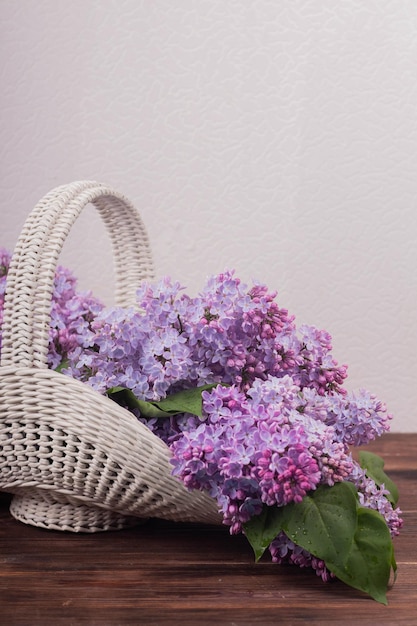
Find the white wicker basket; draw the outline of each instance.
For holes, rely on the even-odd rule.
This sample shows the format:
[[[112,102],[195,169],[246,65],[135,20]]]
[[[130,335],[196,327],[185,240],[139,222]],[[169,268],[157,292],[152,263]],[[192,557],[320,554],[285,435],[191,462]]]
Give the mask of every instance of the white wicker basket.
[[[140,217],[128,200],[118,193],[99,183],[87,181],[69,184],[53,190],[38,203],[27,219],[15,249],[8,274],[2,334],[3,340],[0,370],[0,490],[14,494],[10,508],[11,513],[16,519],[43,528],[84,532],[94,532],[122,528],[138,522],[138,518],[155,517],[177,521],[190,521],[219,524],[221,520],[214,500],[199,492],[189,492],[171,473],[169,448],[127,411],[81,382],[47,368],[51,296],[58,257],[71,226],[87,204],[93,203],[107,226],[113,247],[116,279],[116,303],[121,306],[133,305],[139,281],[154,276],[148,239]]]

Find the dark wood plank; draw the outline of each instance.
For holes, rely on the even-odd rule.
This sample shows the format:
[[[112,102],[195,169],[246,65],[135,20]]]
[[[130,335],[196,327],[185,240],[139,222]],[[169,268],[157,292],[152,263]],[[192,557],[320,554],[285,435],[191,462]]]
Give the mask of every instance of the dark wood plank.
[[[167,523],[156,519],[130,530],[92,535],[78,535],[43,530],[24,525],[12,519],[8,512],[8,495],[0,495],[0,623],[6,625],[44,626],[64,624],[102,626],[117,626],[128,624],[202,626],[206,624],[246,626],[276,624],[386,624],[417,625],[417,557],[416,553],[417,509],[417,435],[387,435],[367,448],[384,456],[387,470],[399,486],[405,526],[395,545],[399,571],[397,582],[388,594],[389,606],[385,607],[338,581],[326,584],[309,571],[272,564],[267,557],[255,565],[249,546],[243,537],[230,537],[227,528]]]
[[[381,455],[384,459],[386,469],[391,473],[398,470],[417,470],[417,434],[411,434],[391,433],[383,436],[369,444],[366,449]]]

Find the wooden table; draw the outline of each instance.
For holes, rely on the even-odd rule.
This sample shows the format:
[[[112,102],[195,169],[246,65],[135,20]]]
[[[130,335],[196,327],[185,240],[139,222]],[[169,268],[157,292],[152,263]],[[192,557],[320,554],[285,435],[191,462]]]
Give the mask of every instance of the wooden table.
[[[243,536],[230,537],[227,528],[177,524],[153,521],[129,530],[91,535],[80,535],[42,530],[22,524],[12,519],[8,511],[8,495],[0,496],[0,623],[4,626],[24,625],[29,626],[65,625],[122,626],[126,624],[199,626],[209,625],[247,626],[276,624],[359,625],[411,625],[417,625],[417,435],[389,434],[367,448],[382,455],[386,462],[385,468],[398,485],[405,524],[401,534],[395,541],[398,575],[397,582],[388,595],[389,606],[385,607],[339,582],[324,583],[313,573],[294,566],[278,566],[266,558],[254,565],[251,549]]]

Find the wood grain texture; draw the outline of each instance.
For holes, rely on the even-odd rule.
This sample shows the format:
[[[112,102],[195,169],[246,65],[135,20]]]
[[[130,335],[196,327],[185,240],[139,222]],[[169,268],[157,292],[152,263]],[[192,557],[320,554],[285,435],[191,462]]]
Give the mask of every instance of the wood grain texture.
[[[382,606],[340,582],[324,583],[310,571],[275,565],[266,558],[256,565],[244,537],[230,537],[227,528],[187,524],[177,524],[153,520],[132,529],[93,535],[80,535],[43,530],[27,526],[13,520],[8,511],[9,496],[2,494],[0,501],[0,622],[6,626],[43,626],[70,625],[113,626],[140,624],[159,626],[175,625],[190,626],[210,624],[236,626],[286,624],[349,625],[397,624],[411,626],[417,624],[417,562],[415,537],[417,528],[417,435],[389,434],[367,448],[385,457],[387,470],[400,489],[400,502],[405,523],[401,534],[395,541],[398,575],[397,582],[388,594],[389,607]]]

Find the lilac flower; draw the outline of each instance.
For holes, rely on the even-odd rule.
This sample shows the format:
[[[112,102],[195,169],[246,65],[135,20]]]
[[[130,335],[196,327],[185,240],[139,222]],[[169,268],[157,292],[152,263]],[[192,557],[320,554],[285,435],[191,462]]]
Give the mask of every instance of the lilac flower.
[[[318,559],[302,548],[291,541],[283,531],[270,543],[269,549],[273,562],[281,564],[294,564],[300,567],[307,567],[311,568],[326,582],[335,577],[326,567],[324,561]]]
[[[368,477],[363,469],[355,462],[353,462],[351,471],[348,477],[349,481],[355,484],[358,490],[359,501],[361,505],[378,511],[385,519],[390,532],[393,537],[398,535],[403,523],[401,516],[402,513],[399,507],[394,508],[386,496],[388,493],[384,486],[378,487],[372,479]]]
[[[289,410],[282,395],[277,392],[275,402],[271,402],[272,390],[276,392],[274,379],[270,378],[266,382],[255,384],[254,399],[233,387],[218,386],[210,392],[203,392],[203,404],[207,419],[196,432],[186,433],[172,444],[174,474],[185,480],[188,487],[207,489],[206,477],[210,474],[209,491],[218,498],[219,506],[223,512],[225,523],[229,524],[233,532],[240,531],[247,512],[254,505],[282,506],[288,503],[301,501],[308,491],[316,488],[321,478],[318,459],[323,460],[317,445],[309,449],[310,443],[306,432],[300,422],[293,426],[289,422]],[[191,463],[196,457],[205,463],[191,482],[192,468]],[[287,376],[280,392],[286,387],[293,390],[292,406],[295,402],[297,388]],[[269,397],[269,403],[265,405],[260,402],[262,395],[259,388],[262,384],[265,389],[265,396]],[[208,464],[214,460],[218,471],[213,472]],[[215,449],[213,445],[213,435],[217,439]],[[211,439],[207,446],[206,435]],[[231,483],[235,490],[229,491]],[[239,489],[235,488],[239,480]]]
[[[343,365],[339,366],[331,354],[331,337],[326,331],[318,329],[312,326],[303,325],[298,328],[298,333],[292,337],[293,344],[292,348],[296,355],[296,366],[292,369],[291,373],[293,377],[302,388],[307,387],[316,389],[320,395],[325,395],[329,393],[336,393],[344,395],[345,391],[342,386],[343,382],[347,375],[347,366]]]
[[[52,298],[48,358],[48,366],[53,369],[65,362],[69,354],[78,348],[85,348],[89,345],[92,334],[91,325],[99,311],[103,309],[103,305],[89,293],[78,293],[77,288],[77,281],[70,271],[62,267],[58,267],[55,275]],[[6,250],[0,250],[0,330],[3,319],[4,297],[11,255]],[[1,347],[1,331],[0,333],[0,349]]]
[[[339,439],[342,439],[346,444],[356,446],[365,445],[379,436],[384,432],[389,430],[389,422],[393,417],[386,413],[386,407],[372,394],[364,390],[360,390],[357,394],[352,393],[344,398],[336,396],[329,399],[329,418],[328,422],[333,424]]]

